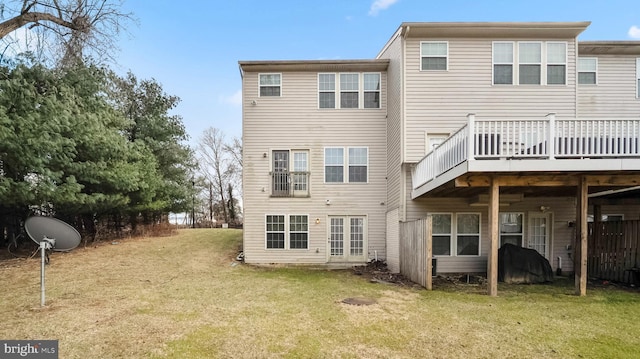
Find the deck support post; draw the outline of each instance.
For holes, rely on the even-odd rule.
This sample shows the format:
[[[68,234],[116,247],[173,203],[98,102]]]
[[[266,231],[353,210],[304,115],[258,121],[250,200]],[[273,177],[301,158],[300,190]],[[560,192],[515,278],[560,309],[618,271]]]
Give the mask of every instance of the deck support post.
[[[492,177],[490,182],[488,205],[488,227],[490,241],[487,273],[488,281],[488,292],[489,296],[497,296],[498,286],[498,258],[499,236],[499,222],[498,218],[499,214],[499,186],[495,178]]]
[[[588,192],[588,184],[585,176],[581,176],[577,188],[577,203],[576,207],[577,223],[577,227],[574,264],[575,280],[575,294],[581,296],[586,296],[587,276],[587,253],[588,249],[587,242],[587,234],[588,230],[587,226]]]

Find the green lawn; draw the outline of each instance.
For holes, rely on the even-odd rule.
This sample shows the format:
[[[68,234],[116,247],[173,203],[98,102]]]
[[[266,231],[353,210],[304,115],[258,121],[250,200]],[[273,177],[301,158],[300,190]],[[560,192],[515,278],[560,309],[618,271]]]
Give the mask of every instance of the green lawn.
[[[172,237],[131,239],[106,243],[93,248],[80,248],[70,253],[55,253],[47,270],[47,307],[40,308],[39,259],[0,261],[1,314],[0,339],[59,339],[61,358],[420,358],[636,358],[640,347],[640,292],[610,287],[588,288],[587,297],[574,296],[573,281],[561,280],[552,285],[522,286],[500,284],[498,298],[487,297],[486,289],[467,285],[440,287],[436,284],[433,291],[371,282],[348,271],[329,271],[298,268],[260,268],[247,265],[233,265],[242,232],[235,230],[188,229]],[[375,298],[376,305],[356,306],[341,303],[347,297]]]

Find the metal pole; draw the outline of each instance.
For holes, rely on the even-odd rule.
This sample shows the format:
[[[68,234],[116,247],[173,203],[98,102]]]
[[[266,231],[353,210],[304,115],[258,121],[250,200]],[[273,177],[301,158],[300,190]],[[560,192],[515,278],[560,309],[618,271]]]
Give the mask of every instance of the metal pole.
[[[45,305],[45,254],[47,242],[43,241],[41,243],[40,241],[41,259],[41,306],[44,307]]]

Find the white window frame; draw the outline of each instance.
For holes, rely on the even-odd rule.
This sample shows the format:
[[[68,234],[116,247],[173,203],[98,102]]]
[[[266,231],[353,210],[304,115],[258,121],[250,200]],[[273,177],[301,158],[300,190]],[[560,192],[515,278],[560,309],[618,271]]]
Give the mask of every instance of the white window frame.
[[[568,82],[568,63],[569,43],[565,41],[492,41],[492,85],[503,86],[513,85],[524,86],[567,86]],[[521,65],[536,65],[540,66],[540,82],[537,84],[525,84],[521,83],[520,78],[521,71],[520,70]],[[539,44],[540,48],[540,57],[539,62],[525,62],[521,61],[521,44]],[[500,84],[495,82],[495,69],[496,65],[512,65],[512,84]],[[512,44],[513,59],[512,63],[496,61],[495,44]],[[565,71],[564,84],[548,84],[548,68],[553,65],[563,65]],[[565,49],[564,58],[564,62],[557,62],[549,61],[549,53],[548,49],[550,44],[563,44]],[[640,77],[640,67],[638,71]],[[640,83],[638,87],[640,88]]]
[[[279,213],[272,213],[274,214],[268,213],[270,214],[265,214],[265,225],[264,229],[265,233],[265,250],[285,250],[287,246],[287,215]],[[277,248],[269,247],[268,241],[268,237],[269,233],[282,233],[284,240],[284,248]],[[279,216],[283,217],[284,231],[269,231],[268,229],[269,223],[267,218],[271,216],[272,217]]]
[[[269,213],[265,215],[265,250],[274,251],[294,250],[301,251],[308,251],[310,246],[310,234],[309,230],[310,224],[309,222],[310,218],[310,214],[281,214],[283,213],[273,214]],[[269,233],[282,233],[284,237],[284,248],[268,248],[267,238]],[[268,224],[267,219],[270,216],[280,216],[284,218],[284,231],[267,231]],[[307,248],[291,248],[291,233],[306,233],[307,237]],[[290,226],[291,226],[291,216],[301,216],[307,218],[307,231],[292,231]]]
[[[455,244],[452,244],[455,251],[451,252],[456,254],[454,256],[463,257],[476,257],[480,256],[481,250],[481,242],[482,224],[482,220],[481,213],[477,212],[456,212],[455,215],[455,219],[454,230]],[[462,254],[458,254],[459,249],[458,246],[458,237],[462,235],[467,236],[477,236],[478,246],[478,250],[477,254],[468,254],[466,255]],[[460,233],[458,228],[459,216],[462,215],[476,215],[478,218],[478,233]]]
[[[382,72],[348,72],[332,73],[323,72],[318,73],[317,82],[317,89],[318,93],[317,97],[318,103],[318,109],[324,110],[329,109],[357,110],[368,109],[380,109],[382,106]],[[358,107],[342,107],[342,94],[348,92],[356,92],[352,89],[346,91],[341,85],[341,79],[343,75],[358,75],[358,80],[357,99],[358,103]],[[333,93],[334,97],[334,107],[321,107],[320,97],[322,93]],[[328,75],[333,77],[333,90],[321,89],[320,81],[321,75]],[[365,93],[378,93],[378,100],[377,107],[369,107],[365,101]],[[366,87],[365,78],[370,75],[375,75],[378,79],[378,89],[369,89]]]
[[[598,58],[596,57],[578,57],[577,65],[578,69],[578,76],[577,81],[578,85],[597,85],[598,83]],[[594,75],[594,82],[592,83],[580,83],[580,74],[583,73],[593,73]],[[581,61],[593,61],[595,66],[595,68],[592,72],[589,68],[589,70],[585,70],[581,65]]]
[[[258,93],[259,97],[282,97],[282,73],[259,73],[258,76]],[[273,75],[277,75],[279,79],[278,83],[277,85],[273,84],[263,84],[262,81],[262,76],[267,76],[267,75],[271,76]],[[264,87],[278,87],[279,89],[279,95],[275,96],[276,95],[262,95],[262,88]]]
[[[616,217],[620,218],[619,221],[623,221],[624,219],[624,214],[617,214],[609,213],[607,214],[602,214],[601,217],[601,222],[605,222],[610,221],[609,218],[610,217]],[[594,222],[594,215],[592,214],[588,214],[587,217],[587,222],[591,223]]]
[[[434,257],[479,257],[482,252],[482,216],[480,212],[439,212],[430,214],[433,215],[445,215],[451,217],[451,226],[448,233],[436,233],[432,228],[432,236],[449,236],[449,254],[441,255],[443,254],[433,254]],[[477,235],[478,241],[478,250],[477,254],[468,255],[458,254],[458,235]],[[474,215],[478,216],[478,233],[458,233],[458,219],[460,215]]]
[[[339,89],[338,94],[338,108],[343,109],[357,109],[361,108],[362,103],[360,97],[361,97],[362,87],[361,85],[362,81],[360,73],[347,72],[343,73],[339,73],[338,80],[338,85],[337,85]],[[355,92],[356,96],[357,105],[354,107],[342,107],[342,98],[343,94],[350,94]],[[348,76],[353,77],[357,79],[357,89],[345,89],[342,82],[344,76]]]
[[[420,71],[432,72],[435,71],[449,71],[449,41],[420,41]],[[432,58],[438,58],[445,57],[445,69],[427,69],[423,68],[423,58],[427,57]],[[423,44],[446,44],[446,50],[444,56],[443,54],[431,55],[427,55],[423,54]]]
[[[338,86],[336,82],[336,77],[337,77],[336,73],[318,73],[318,108],[321,109],[335,109],[337,104],[336,101],[336,94]],[[333,95],[333,107],[321,107],[321,101],[320,99],[321,93],[332,93]],[[321,89],[320,83],[321,84],[320,78],[324,75],[333,77],[333,89],[328,90],[326,89]]]
[[[499,228],[499,246],[502,247],[503,243],[502,239],[503,235],[506,236],[520,236],[520,247],[523,247],[525,243],[525,233],[526,221],[524,212],[499,212],[499,218],[498,222]],[[502,232],[501,228],[504,223],[502,221],[502,214],[507,215],[512,214],[521,216],[520,232]]]
[[[567,42],[557,41],[549,41],[545,43],[544,50],[546,50],[546,54],[544,54],[544,59],[546,59],[545,67],[546,71],[545,77],[546,85],[551,86],[567,86],[567,81],[568,65],[567,67],[568,59],[568,46]],[[564,83],[557,83],[549,84],[549,66],[557,66],[560,65],[564,66]],[[564,57],[561,62],[555,62],[550,60],[549,57],[551,52],[549,50],[550,46],[555,44],[560,44],[564,45]]]
[[[353,184],[358,183],[369,183],[370,167],[370,151],[368,146],[350,146],[346,147],[338,146],[328,146],[323,149],[323,173],[324,184],[330,184],[349,183]],[[342,181],[327,181],[326,173],[327,163],[327,149],[341,149],[343,154],[342,159],[343,176]],[[352,165],[355,166],[366,166],[366,181],[350,181],[350,169]],[[366,164],[355,163],[351,163],[350,149],[366,149]],[[328,166],[338,166],[338,164],[331,164]]]
[[[515,55],[516,57],[515,42],[513,41],[494,41],[492,44],[492,85],[513,85],[517,71],[516,73]],[[511,83],[507,83],[503,84],[495,82],[495,69],[496,65],[511,65]],[[511,62],[500,62],[496,61],[496,56],[495,52],[496,44],[511,44]]]
[[[518,62],[517,67],[517,83],[520,85],[526,85],[539,86],[545,84],[542,82],[546,80],[546,75],[543,70],[545,67],[543,59],[545,58],[543,42],[539,41],[519,41],[517,48],[517,57]],[[540,79],[539,83],[530,83],[522,84],[520,79],[521,71],[520,67],[524,65],[538,65],[540,69],[539,71]],[[522,54],[520,45],[535,44],[539,45],[540,51],[540,55],[539,62],[523,62],[521,59]]]

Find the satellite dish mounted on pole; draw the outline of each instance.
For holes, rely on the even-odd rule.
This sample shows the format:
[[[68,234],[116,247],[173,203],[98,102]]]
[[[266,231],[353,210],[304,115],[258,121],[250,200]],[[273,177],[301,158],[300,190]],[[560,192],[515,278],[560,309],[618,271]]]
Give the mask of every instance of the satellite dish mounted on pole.
[[[34,216],[27,219],[24,226],[27,233],[32,240],[38,244],[41,252],[41,306],[45,306],[45,254],[46,250],[50,249],[54,251],[68,251],[73,249],[79,245],[81,237],[76,229],[64,222],[55,218]]]

